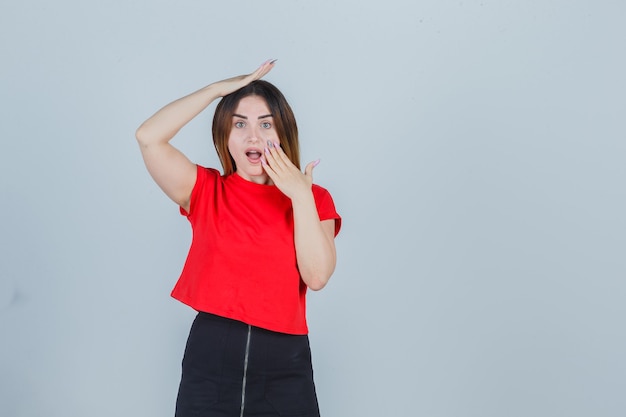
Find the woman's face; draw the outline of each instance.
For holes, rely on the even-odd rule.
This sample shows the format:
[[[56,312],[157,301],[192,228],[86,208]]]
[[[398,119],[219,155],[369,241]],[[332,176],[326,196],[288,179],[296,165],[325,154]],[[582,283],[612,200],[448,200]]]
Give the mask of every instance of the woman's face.
[[[261,160],[268,141],[280,143],[279,138],[275,129],[272,116],[264,99],[258,96],[247,96],[240,100],[232,118],[231,130],[228,141],[228,148],[236,166],[236,173],[246,180],[261,184],[272,184],[263,168]]]

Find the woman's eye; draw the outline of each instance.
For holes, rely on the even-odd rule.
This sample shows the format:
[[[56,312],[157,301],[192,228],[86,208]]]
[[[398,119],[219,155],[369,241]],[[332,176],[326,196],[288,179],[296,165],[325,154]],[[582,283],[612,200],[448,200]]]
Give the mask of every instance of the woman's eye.
[[[239,128],[243,128],[245,125],[245,123],[241,121],[239,121],[235,123],[235,127]]]
[[[268,129],[271,128],[271,124],[268,122],[265,122],[261,123],[261,125],[264,129]]]

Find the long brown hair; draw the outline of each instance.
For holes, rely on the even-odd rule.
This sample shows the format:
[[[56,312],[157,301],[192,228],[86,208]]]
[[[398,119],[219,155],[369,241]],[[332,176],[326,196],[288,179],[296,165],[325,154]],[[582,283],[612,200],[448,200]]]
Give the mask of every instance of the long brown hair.
[[[232,126],[232,118],[241,99],[250,96],[258,96],[264,99],[273,117],[273,121],[279,138],[281,147],[292,163],[300,169],[300,159],[297,124],[292,110],[282,93],[272,84],[263,80],[257,80],[242,88],[223,97],[216,107],[212,128],[213,141],[224,171],[224,175],[230,175],[236,171],[235,162],[228,150],[228,141]]]

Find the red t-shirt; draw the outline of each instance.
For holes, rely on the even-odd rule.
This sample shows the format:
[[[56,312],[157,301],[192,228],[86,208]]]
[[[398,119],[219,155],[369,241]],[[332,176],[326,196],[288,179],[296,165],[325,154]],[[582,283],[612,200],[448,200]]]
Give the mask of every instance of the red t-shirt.
[[[181,275],[172,292],[173,297],[195,309],[233,319],[273,331],[294,334],[308,334],[305,311],[307,287],[301,279],[297,267],[294,239],[293,217],[291,200],[282,193],[277,187],[253,183],[235,174],[224,177],[216,170],[198,166],[196,183],[192,191],[189,212],[181,211],[191,223],[193,234],[190,250]],[[340,231],[341,219],[335,209],[331,195],[323,188],[314,184],[312,189],[320,220],[335,219],[335,235]]]

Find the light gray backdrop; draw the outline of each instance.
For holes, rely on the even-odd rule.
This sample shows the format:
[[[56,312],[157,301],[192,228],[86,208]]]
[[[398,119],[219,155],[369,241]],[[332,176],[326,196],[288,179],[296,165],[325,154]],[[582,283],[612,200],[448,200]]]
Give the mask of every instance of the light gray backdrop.
[[[189,225],[147,175],[134,139],[135,128],[162,105],[215,80],[251,71],[268,57],[280,59],[268,78],[284,91],[298,116],[305,162],[321,157],[314,179],[332,192],[345,224],[337,242],[340,263],[329,286],[309,296],[309,317],[319,399],[324,417],[437,416],[626,416],[626,307],[625,76],[626,5],[621,1],[397,1],[145,1],[4,1],[0,7],[0,182],[2,203],[0,207],[0,415],[10,417],[49,417],[172,416],[184,344],[194,312],[169,297],[190,243]],[[213,106],[183,130],[174,142],[197,163],[218,166],[209,135]]]

